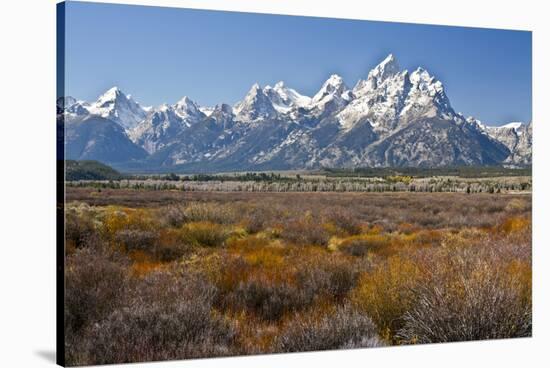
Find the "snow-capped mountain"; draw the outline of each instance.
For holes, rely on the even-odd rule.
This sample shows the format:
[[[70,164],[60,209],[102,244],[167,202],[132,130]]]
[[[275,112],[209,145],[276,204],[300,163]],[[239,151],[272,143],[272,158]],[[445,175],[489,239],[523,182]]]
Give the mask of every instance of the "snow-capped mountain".
[[[348,88],[342,77],[332,74],[313,97],[305,96],[281,82],[263,87],[255,83],[243,99],[232,107],[226,104],[204,108],[186,96],[174,104],[146,109],[115,87],[104,93],[96,102],[89,103],[69,97],[58,100],[58,112],[70,129],[69,156],[93,158],[96,151],[102,161],[124,168],[152,170],[213,171],[294,169],[329,167],[401,166],[498,165],[521,166],[531,164],[532,125],[516,122],[497,127],[491,127],[473,118],[467,118],[453,109],[442,82],[421,67],[411,72],[401,69],[394,55],[390,54],[356,83],[353,89]],[[112,147],[100,148],[102,144],[125,147],[109,156]],[[106,140],[105,133],[116,137]],[[86,150],[87,145],[95,149]]]
[[[251,88],[243,100],[237,103],[234,107],[234,112],[238,120],[248,122],[265,119],[273,118],[277,116],[277,112],[269,98],[262,90],[257,82]]]
[[[134,127],[146,117],[147,111],[129,96],[125,95],[119,88],[115,86],[108,90],[98,98],[98,100],[87,107],[90,114],[102,117],[113,121],[119,124],[125,129],[130,129]]]
[[[366,118],[371,121],[374,129],[384,135],[401,126],[420,117],[438,117],[449,120],[454,119],[457,115],[452,108],[444,90],[442,83],[430,75],[426,70],[419,68],[410,74],[407,70],[401,72],[398,63],[394,56],[391,54],[386,58],[380,64],[370,71],[366,80],[360,80],[353,89],[353,94],[357,97],[349,105],[338,114],[338,118],[344,129],[350,129],[356,122]]]
[[[133,128],[128,131],[128,135],[132,141],[143,148],[151,154],[162,148],[175,142],[177,142],[176,137],[183,131],[200,122],[206,115],[200,110],[198,105],[187,97],[184,97],[173,106],[165,104],[151,110],[144,119]]]
[[[341,76],[333,74],[324,83],[318,92],[313,97],[308,108],[310,110],[317,116],[325,116],[341,109],[349,103],[354,97],[351,91],[344,82]]]
[[[273,87],[269,86],[264,87],[263,92],[269,99],[271,102],[273,107],[280,113],[285,113],[289,112],[292,108],[299,107],[307,107],[311,102],[311,98],[306,96],[302,95],[295,90],[286,86],[283,81],[279,81]]]
[[[57,113],[64,113],[70,118],[75,118],[75,117],[88,115],[89,113],[88,109],[90,105],[84,101],[78,101],[74,98],[70,96],[62,97],[58,98],[57,103]]]

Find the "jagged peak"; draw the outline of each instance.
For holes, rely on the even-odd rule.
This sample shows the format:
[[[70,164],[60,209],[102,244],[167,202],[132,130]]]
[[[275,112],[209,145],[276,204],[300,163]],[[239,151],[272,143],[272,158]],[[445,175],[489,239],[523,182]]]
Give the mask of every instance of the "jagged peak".
[[[195,104],[188,96],[184,96],[179,100],[177,101],[176,105],[182,105]]]
[[[368,77],[370,79],[376,79],[378,84],[379,84],[389,77],[390,77],[400,72],[400,68],[396,58],[391,52],[387,57],[374,68],[369,72]]]
[[[98,102],[103,102],[115,100],[121,96],[126,97],[126,96],[121,90],[118,86],[113,86],[106,91],[98,98]]]
[[[409,79],[413,85],[416,85],[419,89],[424,90],[430,91],[434,93],[444,93],[444,88],[442,82],[437,79],[432,75],[428,71],[422,67],[418,67],[415,71],[410,74]]]
[[[330,86],[328,85],[335,86],[339,86],[343,84],[344,84],[343,78],[340,75],[336,74],[332,74],[326,81],[324,84],[324,86]]]
[[[281,89],[285,88],[285,85],[284,81],[280,81],[278,82],[274,85],[274,89]]]
[[[251,93],[256,93],[262,90],[261,89],[261,88],[259,84],[258,83],[254,83],[250,89],[249,91],[249,95]]]
[[[259,118],[267,118],[276,115],[276,111],[267,95],[263,91],[258,83],[255,83],[251,88],[243,100],[236,104],[233,109],[233,113],[239,117],[242,121],[249,121],[256,120]]]
[[[345,84],[342,77],[337,74],[332,74],[324,83],[320,89],[315,95],[312,99],[313,104],[314,103],[318,102],[331,95],[341,95],[348,91],[348,87]]]
[[[197,113],[199,110],[199,105],[188,97],[189,96],[183,96],[175,105],[176,109],[179,110],[188,112],[193,113]]]

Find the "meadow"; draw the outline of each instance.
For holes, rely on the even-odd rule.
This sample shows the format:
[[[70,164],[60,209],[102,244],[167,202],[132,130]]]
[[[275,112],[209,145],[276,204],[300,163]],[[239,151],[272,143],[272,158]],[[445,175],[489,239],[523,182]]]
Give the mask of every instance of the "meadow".
[[[531,336],[531,193],[519,191],[455,192],[309,192],[173,190],[143,190],[130,187],[73,185],[66,188],[65,340],[68,365],[81,365],[352,348],[508,338]]]

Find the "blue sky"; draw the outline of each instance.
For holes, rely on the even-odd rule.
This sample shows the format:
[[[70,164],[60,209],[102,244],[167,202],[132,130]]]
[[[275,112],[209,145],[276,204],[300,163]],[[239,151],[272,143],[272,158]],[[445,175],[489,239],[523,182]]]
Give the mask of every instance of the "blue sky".
[[[185,95],[202,105],[212,105],[223,102],[232,104],[241,99],[255,82],[272,85],[280,80],[303,94],[312,96],[331,73],[339,73],[351,87],[389,53],[393,53],[403,69],[415,70],[420,65],[442,81],[455,110],[476,117],[489,124],[497,125],[512,121],[531,121],[532,42],[530,32],[319,18],[206,11],[155,7],[69,2],[66,11],[66,93],[80,99],[94,100],[105,90],[116,84],[143,105],[174,103]]]

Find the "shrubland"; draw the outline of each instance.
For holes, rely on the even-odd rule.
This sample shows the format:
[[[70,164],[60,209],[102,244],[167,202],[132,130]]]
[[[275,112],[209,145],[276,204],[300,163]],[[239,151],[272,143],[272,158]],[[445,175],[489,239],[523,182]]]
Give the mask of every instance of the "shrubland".
[[[531,336],[531,195],[436,193],[216,193],[169,191],[141,192],[137,196],[129,190],[68,188],[66,209],[65,322],[67,364],[74,365],[132,362],[278,352],[302,351],[519,337]]]

